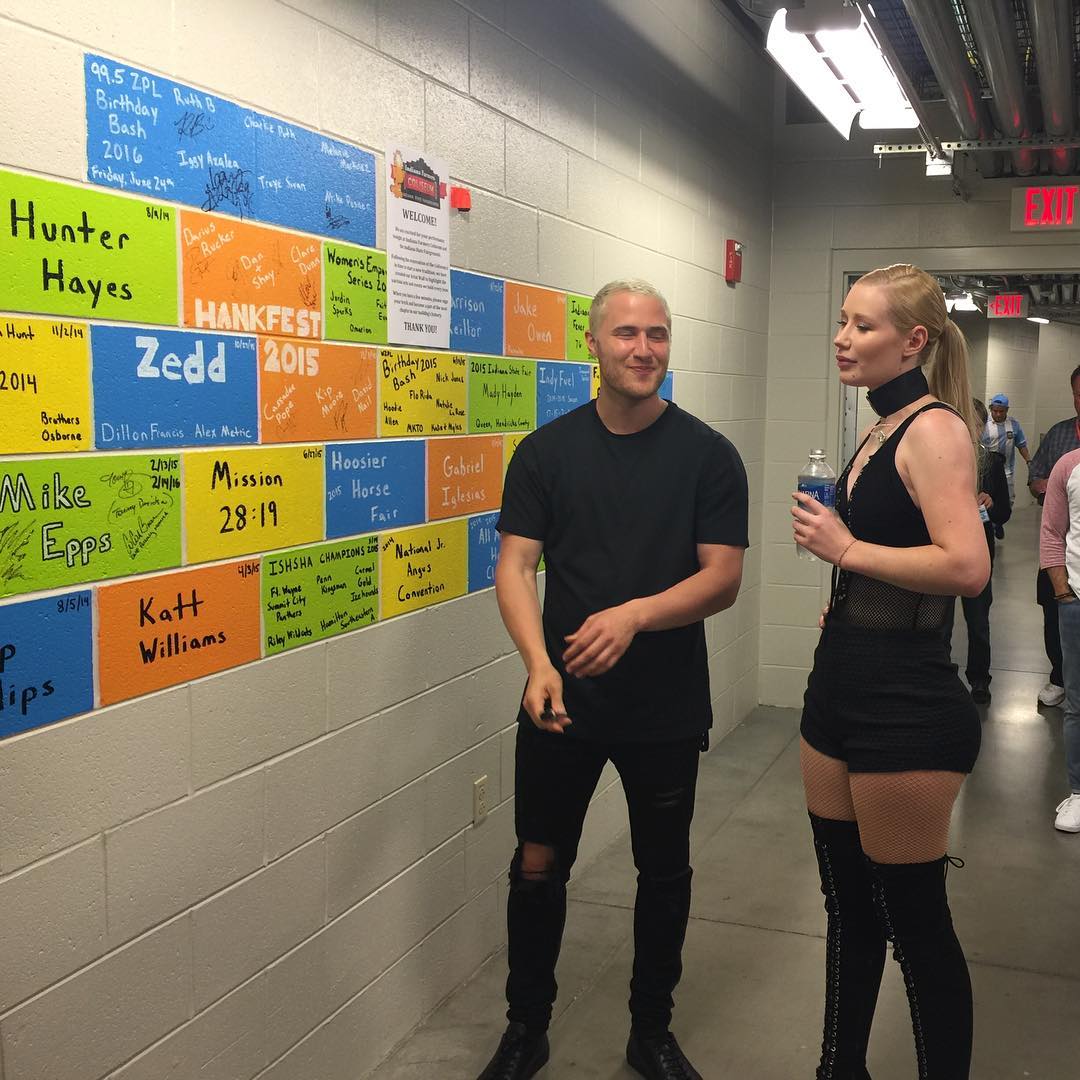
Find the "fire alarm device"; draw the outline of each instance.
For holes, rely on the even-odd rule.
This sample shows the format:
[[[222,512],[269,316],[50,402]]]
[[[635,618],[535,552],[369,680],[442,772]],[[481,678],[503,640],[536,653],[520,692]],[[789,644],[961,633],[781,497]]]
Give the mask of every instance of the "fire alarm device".
[[[451,207],[460,211],[467,212],[471,209],[471,194],[469,189],[461,186],[451,186],[450,191],[451,203]]]
[[[741,281],[743,249],[743,243],[729,238],[726,243],[724,277],[727,282],[732,283]]]

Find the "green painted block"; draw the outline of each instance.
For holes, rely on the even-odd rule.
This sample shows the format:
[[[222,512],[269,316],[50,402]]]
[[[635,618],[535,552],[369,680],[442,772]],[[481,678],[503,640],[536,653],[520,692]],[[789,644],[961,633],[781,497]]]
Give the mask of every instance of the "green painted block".
[[[114,454],[74,456],[48,460],[0,460],[0,597],[173,567],[181,563],[181,516],[180,463],[178,455],[138,455]]]
[[[265,654],[270,655],[359,628],[377,621],[379,601],[378,556],[378,536],[370,535],[262,556],[260,569]]]
[[[326,339],[381,344],[387,343],[387,264],[385,252],[327,241],[323,244],[324,278],[324,325]]]
[[[0,309],[174,325],[178,324],[177,251],[177,224],[175,208],[0,170]]]
[[[473,434],[530,431],[536,427],[536,410],[537,388],[535,361],[471,356],[469,360],[468,391],[468,433]]]

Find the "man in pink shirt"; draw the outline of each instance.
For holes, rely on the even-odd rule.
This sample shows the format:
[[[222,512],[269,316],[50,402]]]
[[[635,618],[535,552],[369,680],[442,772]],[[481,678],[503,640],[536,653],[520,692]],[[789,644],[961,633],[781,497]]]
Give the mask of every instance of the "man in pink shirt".
[[[1057,608],[1062,651],[1065,698],[1064,705],[1064,738],[1070,795],[1057,806],[1055,826],[1060,831],[1080,833],[1080,602],[1076,599],[1080,593],[1080,448],[1064,454],[1054,466],[1047,481],[1040,536],[1040,565],[1049,575]]]

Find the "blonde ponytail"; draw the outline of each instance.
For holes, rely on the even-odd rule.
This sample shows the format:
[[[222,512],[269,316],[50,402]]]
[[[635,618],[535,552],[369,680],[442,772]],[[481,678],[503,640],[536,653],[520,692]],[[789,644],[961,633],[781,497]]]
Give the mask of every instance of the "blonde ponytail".
[[[929,349],[924,369],[931,393],[940,400],[953,407],[963,418],[968,428],[974,447],[978,449],[982,429],[974,408],[968,369],[968,349],[966,340],[961,330],[953,320],[947,317],[941,334],[936,343]]]

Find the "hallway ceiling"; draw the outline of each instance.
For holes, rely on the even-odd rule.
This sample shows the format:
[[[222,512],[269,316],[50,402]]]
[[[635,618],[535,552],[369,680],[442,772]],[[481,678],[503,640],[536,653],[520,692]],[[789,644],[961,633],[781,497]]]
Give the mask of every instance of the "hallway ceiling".
[[[984,315],[988,297],[1001,293],[1026,294],[1030,299],[1029,315],[1045,317],[1053,321],[1080,326],[1080,270],[1068,273],[1037,272],[1000,274],[976,273],[936,274],[937,278],[947,296],[969,292]]]
[[[1036,142],[1047,137],[1042,104],[1045,93],[1066,104],[1058,109],[1068,114],[1050,131],[1053,136],[1076,139],[1076,73],[1080,68],[1080,5],[1073,0],[870,0],[871,9],[920,103],[950,101],[955,121],[962,131],[932,130],[928,133],[940,140],[1008,138],[1026,137]],[[982,150],[975,158],[985,176],[1069,174],[1077,170],[1077,160],[1073,150],[1035,150],[991,154]],[[802,7],[802,0],[738,0],[741,9],[765,30],[778,8]],[[1044,41],[1054,42],[1040,73],[1035,19],[1044,22]],[[929,25],[940,19],[946,33],[932,32],[930,53],[938,56],[936,71],[915,23],[921,23],[926,38]],[[968,86],[981,93],[982,101],[970,102]],[[919,139],[915,132],[891,135],[915,142]],[[1000,58],[995,78],[994,52]],[[1001,97],[1013,89],[1017,91],[1011,99]]]

